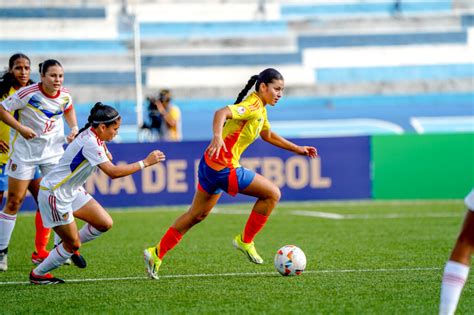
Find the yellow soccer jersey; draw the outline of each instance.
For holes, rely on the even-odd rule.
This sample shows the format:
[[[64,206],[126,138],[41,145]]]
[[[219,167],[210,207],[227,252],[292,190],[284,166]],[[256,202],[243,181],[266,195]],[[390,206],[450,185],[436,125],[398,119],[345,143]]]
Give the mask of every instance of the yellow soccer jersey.
[[[8,144],[9,144],[10,130],[10,126],[6,125],[3,121],[0,121],[0,139]],[[5,152],[7,153],[0,153],[0,165],[4,164],[8,161],[9,153],[10,152]],[[1,101],[6,98],[10,95],[14,94],[17,91],[12,87],[11,87],[8,95],[0,96],[0,101]]]
[[[205,154],[206,163],[212,168],[216,170],[220,170],[226,167],[235,168],[240,166],[239,162],[241,154],[245,151],[247,147],[257,139],[261,131],[270,129],[270,124],[267,117],[267,112],[263,103],[256,93],[254,92],[243,101],[241,103],[228,106],[232,113],[232,119],[227,120],[224,127],[222,136],[228,152],[221,150],[218,158],[212,157],[212,158]]]

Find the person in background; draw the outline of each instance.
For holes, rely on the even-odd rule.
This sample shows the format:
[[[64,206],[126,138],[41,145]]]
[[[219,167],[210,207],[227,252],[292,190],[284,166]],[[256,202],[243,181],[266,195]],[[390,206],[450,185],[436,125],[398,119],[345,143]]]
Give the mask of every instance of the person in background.
[[[162,118],[162,122],[164,123],[162,127],[163,133],[163,140],[168,141],[182,141],[181,120],[181,112],[178,106],[172,103],[172,96],[171,91],[167,89],[164,89],[160,91],[158,99],[156,103],[157,110]]]
[[[63,146],[65,141],[63,115],[71,130],[66,139],[68,143],[73,140],[78,131],[76,115],[73,105],[72,98],[68,90],[63,87],[64,73],[63,67],[57,60],[49,59],[40,64],[39,70],[41,82],[27,86],[18,90],[0,103],[0,120],[12,128],[10,148],[11,152],[5,174],[9,176],[7,201],[3,209],[0,213],[0,270],[7,271],[7,258],[8,248],[18,213],[25,198],[27,189],[34,177],[38,167],[44,177],[58,163],[64,151]],[[84,262],[77,252],[72,260],[76,262]],[[9,113],[15,110],[15,118]],[[74,258],[81,258],[79,261]]]
[[[461,294],[469,273],[471,262],[471,257],[474,252],[474,189],[465,197],[465,203],[468,209],[461,231],[455,244],[444,270],[442,281],[439,314],[442,315],[451,315],[455,313]]]
[[[31,72],[31,62],[28,56],[21,53],[17,53],[9,57],[8,68],[3,74],[0,79],[0,101],[5,99],[21,88],[25,87],[34,83],[30,78]],[[5,167],[7,163],[10,152],[9,148],[10,138],[10,126],[6,125],[3,121],[0,121],[0,198],[2,206],[4,193],[8,188],[8,177],[5,173]],[[44,259],[48,254],[47,245],[49,241],[50,233],[50,229],[44,228],[39,209],[37,209],[35,219],[36,232],[35,235],[35,250],[32,254],[32,263],[38,263]],[[38,193],[41,175],[37,168],[33,178],[28,186],[28,190],[36,201]],[[0,263],[0,271],[6,271],[7,266]],[[0,256],[6,255],[6,251],[0,252]],[[0,262],[4,259],[0,258]]]
[[[41,181],[41,189],[38,197],[41,215],[47,227],[53,228],[63,241],[50,252],[49,256],[30,273],[30,282],[34,284],[53,284],[64,283],[64,280],[52,276],[49,272],[63,264],[84,243],[94,240],[112,227],[113,220],[106,210],[84,190],[83,186],[88,178],[98,166],[106,175],[112,178],[117,178],[130,175],[152,165],[165,160],[165,155],[159,150],[152,151],[145,159],[129,164],[114,165],[111,161],[111,156],[104,141],[111,141],[118,133],[121,123],[120,114],[112,107],[99,102],[91,109],[87,124],[81,129],[73,142],[69,145],[60,161]],[[74,217],[79,218],[87,223],[79,230],[78,230]]]
[[[157,245],[144,250],[144,257],[146,269],[149,277],[153,279],[158,279],[158,271],[165,254],[177,245],[185,234],[195,225],[203,221],[217,203],[224,190],[233,197],[239,193],[252,196],[257,198],[243,231],[234,237],[232,241],[235,248],[243,252],[249,261],[256,264],[262,264],[263,260],[257,252],[253,240],[265,225],[270,214],[279,201],[281,194],[279,188],[272,182],[261,175],[243,167],[239,163],[241,155],[259,136],[265,141],[277,147],[311,158],[317,158],[317,149],[310,146],[300,146],[280,136],[271,130],[267,115],[266,105],[275,106],[283,94],[284,86],[283,76],[275,69],[269,68],[256,75],[252,76],[245,87],[239,94],[234,104],[221,108],[215,112],[213,123],[213,137],[200,162],[198,172],[198,185],[191,205],[187,212],[178,217],[161,239]],[[248,92],[254,85],[256,90],[244,99]]]

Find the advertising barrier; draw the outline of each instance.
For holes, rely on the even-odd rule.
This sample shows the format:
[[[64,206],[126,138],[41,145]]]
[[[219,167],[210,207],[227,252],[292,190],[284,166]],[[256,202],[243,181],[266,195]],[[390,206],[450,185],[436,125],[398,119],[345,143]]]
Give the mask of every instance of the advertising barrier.
[[[460,133],[458,134],[413,134],[390,136],[372,136],[373,185],[373,198],[378,199],[444,199],[463,198],[474,185],[474,133]]]

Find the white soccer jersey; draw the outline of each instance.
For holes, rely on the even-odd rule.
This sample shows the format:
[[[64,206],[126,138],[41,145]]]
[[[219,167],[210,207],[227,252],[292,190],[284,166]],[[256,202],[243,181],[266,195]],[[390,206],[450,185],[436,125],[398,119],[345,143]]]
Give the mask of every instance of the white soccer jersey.
[[[58,164],[47,174],[43,178],[41,182],[41,186],[46,188],[53,192],[54,196],[58,199],[64,202],[72,202],[78,192],[78,188],[84,184],[92,172],[96,169],[97,165],[109,161],[102,141],[97,136],[91,128],[89,128],[78,135],[74,141],[69,144]]]
[[[27,164],[37,164],[56,163],[63,154],[64,134],[64,125],[62,117],[65,111],[72,109],[72,98],[68,91],[63,88],[54,96],[47,96],[42,89],[41,84],[37,83],[23,88],[0,103],[8,111],[15,111],[15,117],[20,123],[33,129],[38,136],[34,139],[28,140],[22,137],[20,133],[12,128],[10,135],[10,141],[11,151],[10,156],[13,160]]]

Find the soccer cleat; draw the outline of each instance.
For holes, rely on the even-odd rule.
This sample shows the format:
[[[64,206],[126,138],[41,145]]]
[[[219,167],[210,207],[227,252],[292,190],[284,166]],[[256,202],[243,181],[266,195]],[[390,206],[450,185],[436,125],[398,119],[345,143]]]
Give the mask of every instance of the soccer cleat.
[[[87,264],[85,258],[78,252],[80,251],[75,251],[71,257],[72,262],[79,268],[86,268]]]
[[[233,244],[235,248],[241,251],[245,254],[246,254],[250,262],[257,264],[262,264],[263,260],[257,252],[254,245],[254,242],[248,243],[244,243],[242,240],[241,234],[238,234],[233,240]]]
[[[31,260],[34,265],[38,265],[46,259],[49,254],[49,252],[45,251],[47,252],[37,253],[36,251],[34,252],[33,252],[31,256]]]
[[[8,267],[7,260],[7,249],[6,249],[1,252],[0,253],[0,271],[7,271]]]
[[[158,271],[162,261],[157,255],[157,251],[156,247],[151,247],[144,250],[144,257],[147,274],[148,274],[149,278],[154,279],[158,279]]]
[[[36,276],[32,270],[29,277],[30,283],[38,285],[42,285],[57,284],[65,283],[64,280],[60,279],[61,278],[56,278],[49,273],[46,274],[42,276],[37,275]]]

